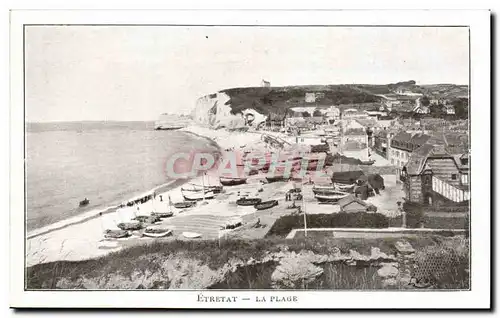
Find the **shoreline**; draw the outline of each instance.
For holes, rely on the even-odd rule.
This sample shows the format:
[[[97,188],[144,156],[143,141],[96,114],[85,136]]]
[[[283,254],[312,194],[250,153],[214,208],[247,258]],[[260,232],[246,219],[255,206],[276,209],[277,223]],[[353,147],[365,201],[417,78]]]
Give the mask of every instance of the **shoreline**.
[[[113,204],[102,207],[97,207],[91,210],[83,212],[77,215],[37,228],[32,229],[28,231],[26,227],[26,240],[32,239],[42,235],[48,234],[52,232],[64,229],[68,227],[86,222],[100,217],[104,215],[116,212],[122,204],[132,202],[147,196],[154,192],[167,192],[179,189],[184,185],[196,179],[197,177],[190,178],[174,179],[145,191],[136,191],[140,194],[133,194],[128,198],[121,201],[121,203]],[[214,153],[219,157],[221,153],[221,147],[212,139],[190,131],[178,130],[181,132],[205,139],[209,142],[209,144],[217,149]]]

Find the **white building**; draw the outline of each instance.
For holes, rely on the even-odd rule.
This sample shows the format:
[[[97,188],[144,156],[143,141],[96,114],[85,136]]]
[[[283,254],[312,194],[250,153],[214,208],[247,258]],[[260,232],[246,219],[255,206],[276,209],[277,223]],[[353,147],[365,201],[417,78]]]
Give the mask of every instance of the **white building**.
[[[316,94],[314,93],[307,92],[309,93],[305,93],[305,102],[308,103],[312,103],[316,102]]]
[[[261,82],[261,87],[271,87],[271,83],[269,81],[265,81],[264,78]]]

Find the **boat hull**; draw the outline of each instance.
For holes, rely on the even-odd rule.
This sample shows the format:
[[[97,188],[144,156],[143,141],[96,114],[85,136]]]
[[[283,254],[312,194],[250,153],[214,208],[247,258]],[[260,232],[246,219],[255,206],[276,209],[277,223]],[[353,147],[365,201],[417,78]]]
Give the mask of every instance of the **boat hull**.
[[[151,216],[161,218],[166,218],[171,217],[173,216],[173,212],[155,212],[151,213]]]
[[[175,203],[174,206],[175,208],[182,209],[193,207],[196,203],[195,201],[191,201],[189,202],[183,202]]]
[[[336,203],[341,199],[346,197],[350,194],[347,193],[346,194],[340,195],[315,195],[315,197],[319,202]]]
[[[289,178],[285,178],[284,176],[279,176],[275,177],[266,177],[266,180],[270,183],[276,182],[285,181],[289,180]]]
[[[253,206],[262,202],[263,201],[259,198],[255,198],[249,199],[242,198],[244,199],[239,199],[236,201],[237,205],[242,206]]]
[[[247,179],[245,178],[220,178],[220,183],[224,186],[233,186],[238,185],[245,184]]]
[[[183,232],[182,235],[187,238],[200,238],[202,235],[200,233],[190,232]]]
[[[205,192],[204,196],[202,193],[189,193],[183,192],[182,194],[185,201],[201,201],[205,199],[207,200],[209,199],[213,199],[215,195],[212,191],[208,192]]]
[[[172,235],[172,231],[170,230],[166,230],[165,232],[157,233],[149,233],[145,231],[143,234],[144,236],[154,238],[166,237],[167,236]]]
[[[258,210],[265,210],[273,207],[278,205],[278,201],[276,200],[272,200],[270,201],[262,202],[254,205],[254,207]]]

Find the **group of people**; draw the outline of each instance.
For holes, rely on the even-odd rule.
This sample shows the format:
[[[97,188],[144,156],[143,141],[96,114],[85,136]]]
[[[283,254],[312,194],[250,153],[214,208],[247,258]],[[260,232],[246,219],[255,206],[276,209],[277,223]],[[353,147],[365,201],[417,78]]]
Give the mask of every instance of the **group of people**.
[[[289,192],[288,191],[285,195],[285,201],[289,201],[302,200],[302,194],[300,193],[295,194],[295,199],[293,198],[294,194],[295,193]]]

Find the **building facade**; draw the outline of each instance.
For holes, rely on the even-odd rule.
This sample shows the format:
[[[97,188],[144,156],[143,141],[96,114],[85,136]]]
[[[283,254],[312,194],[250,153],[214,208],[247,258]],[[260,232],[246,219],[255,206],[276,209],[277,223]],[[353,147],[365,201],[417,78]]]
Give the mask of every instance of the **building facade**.
[[[425,144],[418,149],[412,154],[411,158],[404,171],[404,187],[407,201],[436,207],[445,206],[453,206],[466,204],[470,199],[469,168],[469,157],[468,153],[458,154],[452,154],[447,150],[445,146],[439,145]]]

